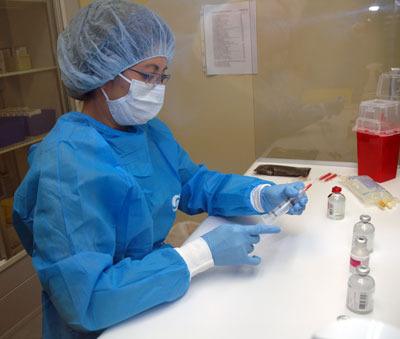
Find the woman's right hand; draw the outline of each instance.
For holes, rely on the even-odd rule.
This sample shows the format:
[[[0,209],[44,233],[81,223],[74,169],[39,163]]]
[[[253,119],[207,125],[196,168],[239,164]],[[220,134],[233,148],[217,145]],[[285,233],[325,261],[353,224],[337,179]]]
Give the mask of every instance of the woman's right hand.
[[[215,266],[242,265],[258,265],[261,261],[261,257],[249,255],[254,251],[254,245],[260,241],[260,234],[274,234],[280,232],[280,228],[263,225],[246,225],[224,224],[203,235],[202,237],[207,243],[211,251]]]

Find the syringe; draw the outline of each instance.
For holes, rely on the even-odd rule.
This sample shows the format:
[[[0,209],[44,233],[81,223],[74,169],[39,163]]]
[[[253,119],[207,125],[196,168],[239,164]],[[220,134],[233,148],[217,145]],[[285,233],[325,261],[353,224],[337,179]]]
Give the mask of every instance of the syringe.
[[[298,196],[288,199],[280,204],[267,214],[265,214],[261,216],[263,220],[264,223],[270,225],[274,223],[277,218],[283,215],[287,214],[290,209],[304,194],[312,185],[312,183],[311,183],[307,185],[306,185],[304,189],[299,192]]]

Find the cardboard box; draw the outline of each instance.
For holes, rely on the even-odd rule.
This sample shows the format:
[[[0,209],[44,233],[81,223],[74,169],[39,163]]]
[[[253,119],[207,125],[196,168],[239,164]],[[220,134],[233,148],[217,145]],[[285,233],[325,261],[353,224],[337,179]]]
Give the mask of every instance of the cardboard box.
[[[9,145],[23,141],[26,137],[25,118],[21,116],[22,117],[8,117],[6,118],[0,117],[0,147],[5,147]]]
[[[33,110],[30,112],[26,111],[24,115],[25,121],[25,125],[26,135],[31,136],[35,136],[46,133],[51,130],[54,125],[56,121],[56,111],[53,109],[43,109],[39,110]]]
[[[4,154],[0,155],[0,184],[2,187],[2,192],[5,198],[9,198],[13,196],[15,191],[20,183],[20,178],[17,165],[12,153],[9,152]]]
[[[7,255],[6,248],[4,242],[2,232],[0,228],[0,260],[5,259],[7,259]],[[0,225],[5,225],[5,217],[0,207]]]
[[[21,243],[18,235],[13,225],[6,222],[5,212],[2,206],[0,209],[0,230],[2,234],[3,241],[7,258],[10,258],[22,251],[23,247]]]
[[[17,254],[23,250],[23,247],[21,243],[18,235],[13,225],[11,224],[6,224],[5,232],[3,234],[3,239],[8,259],[9,258],[10,258]]]
[[[5,217],[5,222],[9,224],[12,224],[13,222],[12,218],[13,206],[13,197],[9,198],[8,198],[0,200],[0,205],[3,209]]]
[[[12,52],[11,48],[4,48],[6,49],[2,49],[1,51],[3,55],[5,64],[5,72],[11,72],[15,70],[15,66],[14,61],[12,56]]]
[[[5,191],[1,182],[1,179],[0,182],[0,199],[2,199],[6,198]]]
[[[6,67],[5,56],[2,50],[0,50],[0,74],[2,74],[6,72]]]
[[[32,68],[31,59],[27,49],[25,46],[15,48],[11,49],[1,49],[5,63],[5,70],[9,72],[17,71],[21,71],[28,70]]]

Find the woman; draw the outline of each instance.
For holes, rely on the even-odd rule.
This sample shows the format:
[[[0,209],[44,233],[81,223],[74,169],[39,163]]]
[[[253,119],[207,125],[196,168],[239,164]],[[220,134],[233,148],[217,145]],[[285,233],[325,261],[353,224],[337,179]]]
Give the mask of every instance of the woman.
[[[152,307],[181,297],[188,289],[191,278],[214,265],[258,265],[261,259],[250,254],[263,233],[277,233],[279,228],[263,226],[222,225],[198,239],[179,248],[173,248],[163,243],[173,224],[177,208],[189,214],[206,212],[210,215],[230,216],[249,215],[267,212],[289,197],[297,196],[303,184],[275,185],[255,178],[221,174],[193,163],[163,123],[155,117],[162,107],[166,82],[170,77],[165,73],[174,53],[174,36],[164,21],[147,8],[120,0],[98,0],[80,11],[60,37],[58,43],[58,57],[63,81],[71,96],[84,101],[83,112],[73,112],[63,115],[49,134],[29,155],[30,170],[15,195],[14,212],[15,226],[43,285],[43,332],[45,338],[90,338],[98,336],[104,329]],[[292,207],[290,214],[300,214],[308,201],[305,197]]]

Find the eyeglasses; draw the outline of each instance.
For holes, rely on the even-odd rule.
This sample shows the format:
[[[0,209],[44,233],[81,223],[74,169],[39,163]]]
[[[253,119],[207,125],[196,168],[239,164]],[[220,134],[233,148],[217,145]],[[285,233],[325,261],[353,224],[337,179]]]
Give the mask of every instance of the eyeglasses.
[[[150,73],[143,72],[132,68],[130,68],[128,69],[142,76],[145,83],[154,84],[166,84],[171,77],[172,76],[168,74]]]

